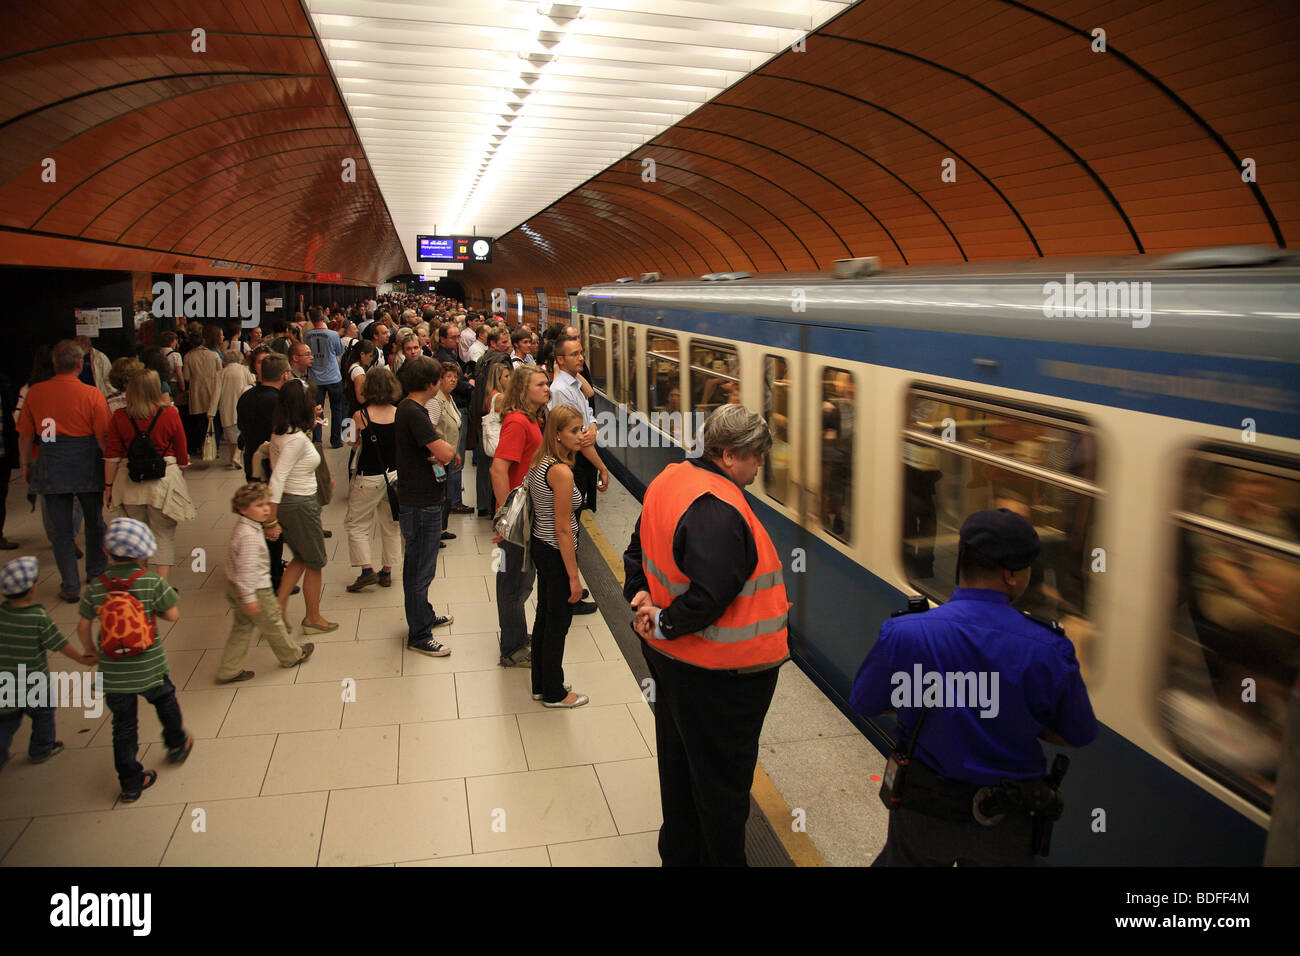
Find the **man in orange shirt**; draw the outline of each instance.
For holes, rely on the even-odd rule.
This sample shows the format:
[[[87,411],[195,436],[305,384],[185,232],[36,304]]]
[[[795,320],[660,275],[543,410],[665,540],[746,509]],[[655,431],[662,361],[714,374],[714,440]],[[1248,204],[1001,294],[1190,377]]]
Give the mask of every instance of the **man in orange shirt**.
[[[53,349],[54,378],[30,387],[18,423],[22,464],[32,492],[41,495],[45,525],[62,578],[60,600],[78,602],[81,589],[74,539],[74,500],[80,502],[85,522],[87,580],[103,573],[108,563],[102,545],[104,530],[102,511],[104,488],[102,454],[111,415],[101,391],[78,380],[83,360],[83,350],[72,340],[62,340]]]

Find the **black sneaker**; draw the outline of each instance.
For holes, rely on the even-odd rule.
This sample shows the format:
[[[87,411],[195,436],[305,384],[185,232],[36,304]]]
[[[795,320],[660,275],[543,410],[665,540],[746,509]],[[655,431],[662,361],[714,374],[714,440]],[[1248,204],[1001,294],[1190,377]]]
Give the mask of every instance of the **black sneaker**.
[[[577,615],[583,615],[595,613],[598,608],[596,603],[586,600],[575,603],[572,614]]]
[[[407,644],[407,648],[413,651],[434,657],[446,657],[451,655],[451,649],[440,643],[430,637],[417,642]]]
[[[55,741],[50,752],[43,756],[38,758],[30,758],[32,764],[40,764],[61,753],[64,749],[64,743],[61,741]]]
[[[157,772],[153,770],[146,770],[143,774],[142,784],[140,788],[132,791],[122,791],[120,798],[121,803],[132,803],[139,800],[143,791],[151,787],[157,781]]]
[[[453,622],[453,616],[436,616],[431,624],[431,628],[436,628],[449,625]]]
[[[186,740],[180,747],[168,750],[167,755],[167,762],[173,764],[180,764],[187,760],[193,748],[194,740],[192,736],[187,736]]]
[[[441,534],[441,540],[453,540],[457,537],[455,534],[448,531],[443,531]]]

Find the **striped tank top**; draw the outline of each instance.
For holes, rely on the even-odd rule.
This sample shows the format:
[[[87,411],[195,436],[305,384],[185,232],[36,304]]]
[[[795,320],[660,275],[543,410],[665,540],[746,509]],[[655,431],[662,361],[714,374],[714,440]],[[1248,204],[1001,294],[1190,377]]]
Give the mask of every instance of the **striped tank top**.
[[[546,478],[550,466],[556,463],[556,459],[548,455],[536,466],[530,469],[527,479],[534,512],[531,535],[558,549],[558,543],[555,532],[554,492]],[[583,502],[583,495],[575,485],[572,494],[572,506],[570,514],[570,526],[576,547],[578,539],[578,516]]]

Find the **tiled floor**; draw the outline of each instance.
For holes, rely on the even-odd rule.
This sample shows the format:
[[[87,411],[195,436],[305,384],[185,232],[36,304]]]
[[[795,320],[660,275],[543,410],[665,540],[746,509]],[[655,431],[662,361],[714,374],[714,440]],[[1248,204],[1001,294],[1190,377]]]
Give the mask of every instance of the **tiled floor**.
[[[401,586],[349,595],[343,588],[353,577],[344,529],[346,451],[331,451],[338,495],[322,514],[329,538],[323,611],[340,631],[317,637],[314,657],[299,669],[281,669],[263,642],[252,648],[245,663],[257,676],[244,684],[220,686],[213,681],[229,626],[223,565],[232,516],[228,502],[243,473],[216,467],[186,471],[199,517],[181,526],[177,538],[181,620],[161,627],[185,722],[197,741],[191,758],[179,768],[166,764],[153,708],[140,706],[141,762],[159,771],[159,780],[136,805],[120,805],[106,710],[89,717],[67,707],[58,713],[58,734],[68,750],[38,767],[25,758],[30,726],[25,719],[0,778],[0,864],[7,865],[605,865],[659,865],[654,843],[660,819],[652,719],[635,680],[599,614],[576,619],[566,645],[566,677],[593,702],[574,711],[550,710],[531,700],[528,670],[499,668],[491,538],[485,521],[470,516],[451,519],[458,538],[441,552],[430,600],[456,620],[442,634],[454,653],[440,660],[405,651]],[[75,629],[76,607],[57,601],[58,577],[37,513],[28,513],[21,481],[11,484],[5,534],[42,561],[39,597],[67,635]],[[80,669],[63,655],[52,655],[51,670]],[[289,606],[295,633],[304,608],[297,597]],[[468,498],[474,490],[472,467],[465,472]]]

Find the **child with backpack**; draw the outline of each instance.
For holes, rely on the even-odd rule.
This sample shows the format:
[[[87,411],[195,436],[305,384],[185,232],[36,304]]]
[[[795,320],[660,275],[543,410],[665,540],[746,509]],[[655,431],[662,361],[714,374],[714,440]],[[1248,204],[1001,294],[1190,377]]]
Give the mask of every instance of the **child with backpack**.
[[[0,673],[12,675],[16,685],[20,666],[25,666],[25,679],[35,673],[48,674],[46,651],[57,651],[82,664],[92,665],[97,662],[97,655],[77,653],[40,603],[33,601],[40,565],[35,557],[25,556],[13,560],[0,567],[0,591],[5,599],[0,608]],[[25,707],[0,705],[0,769],[8,762],[10,745],[25,713],[33,722],[28,752],[32,763],[41,763],[63,751],[64,744],[56,739],[54,702],[48,699],[38,706],[28,702]]]
[[[270,564],[266,535],[279,536],[279,522],[268,522],[271,508],[269,487],[261,482],[251,482],[240,487],[231,500],[232,510],[241,516],[231,534],[226,560],[227,598],[233,609],[233,620],[216,678],[218,684],[241,682],[253,678],[255,673],[242,667],[254,625],[262,633],[283,667],[294,667],[309,659],[315,646],[308,641],[300,647],[289,634],[275,591],[271,589]]]
[[[110,561],[105,573],[89,581],[82,594],[79,612],[78,635],[87,653],[97,653],[103,679],[105,701],[112,715],[114,760],[121,787],[121,802],[134,803],[158,778],[155,770],[144,770],[138,759],[137,696],[141,696],[155,707],[162,726],[168,762],[178,764],[189,757],[194,739],[186,733],[164,649],[156,631],[156,618],[174,622],[179,619],[178,594],[162,577],[144,566],[156,549],[155,537],[146,524],[132,518],[115,518],[108,524],[103,544]],[[92,621],[100,619],[99,644],[92,643]]]

